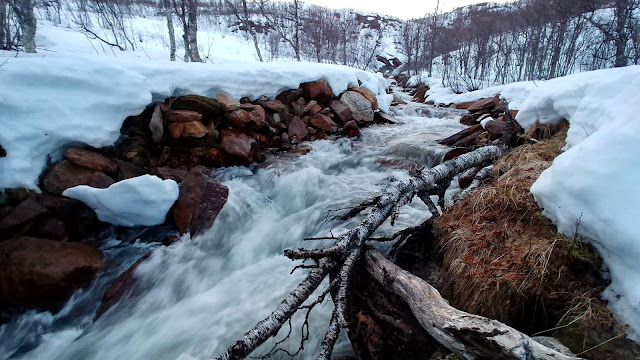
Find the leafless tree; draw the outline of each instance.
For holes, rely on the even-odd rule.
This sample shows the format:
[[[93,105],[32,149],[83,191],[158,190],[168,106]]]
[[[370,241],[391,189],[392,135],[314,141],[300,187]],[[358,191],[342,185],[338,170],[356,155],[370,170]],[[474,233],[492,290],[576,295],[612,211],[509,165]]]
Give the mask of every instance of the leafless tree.
[[[301,61],[301,48],[302,20],[301,16],[303,11],[302,7],[303,3],[299,0],[294,0],[291,2],[270,2],[266,0],[260,0],[259,5],[260,10],[267,23],[267,25],[279,35],[281,39],[290,45],[297,61]]]
[[[32,0],[8,0],[11,7],[20,25],[21,31],[21,36],[23,48],[26,53],[36,53],[36,45],[35,38],[37,27],[37,20],[34,13],[34,4]]]
[[[248,5],[247,0],[225,0],[226,5],[230,8],[232,13],[236,18],[240,27],[240,29],[248,33],[251,37],[253,41],[255,49],[258,59],[262,62],[264,61],[260,50],[259,43],[255,26],[255,22],[251,19]]]

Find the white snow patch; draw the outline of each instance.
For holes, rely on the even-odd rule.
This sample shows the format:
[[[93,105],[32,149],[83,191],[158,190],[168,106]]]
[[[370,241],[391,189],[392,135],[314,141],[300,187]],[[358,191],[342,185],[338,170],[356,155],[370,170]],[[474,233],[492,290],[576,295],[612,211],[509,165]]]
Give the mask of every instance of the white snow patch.
[[[544,209],[544,214],[557,224],[560,232],[571,237],[577,232],[592,240],[610,271],[612,282],[603,295],[620,320],[630,325],[633,332],[630,336],[638,341],[640,330],[640,277],[640,232],[637,227],[637,222],[640,217],[640,156],[640,122],[637,115],[640,102],[640,65],[623,68],[588,72],[551,80],[541,84],[531,92],[528,99],[522,105],[516,119],[526,130],[537,121],[544,123],[557,123],[563,118],[571,121],[565,150],[532,186],[531,190],[537,201]]]
[[[144,175],[118,182],[105,189],[98,189],[83,185],[70,188],[64,191],[62,195],[82,201],[94,210],[99,220],[116,225],[129,226],[152,226],[164,223],[168,212],[179,196],[179,188],[176,182],[170,179],[164,180],[152,175]]]
[[[475,91],[459,94],[454,93],[451,89],[442,86],[441,81],[430,81],[430,89],[426,94],[427,96],[425,101],[432,101],[437,104],[456,104],[465,102],[476,101],[485,98],[490,98],[499,95],[506,100],[511,109],[520,109],[531,91],[535,90],[539,86],[543,86],[544,82],[519,82],[496,86],[491,87]]]

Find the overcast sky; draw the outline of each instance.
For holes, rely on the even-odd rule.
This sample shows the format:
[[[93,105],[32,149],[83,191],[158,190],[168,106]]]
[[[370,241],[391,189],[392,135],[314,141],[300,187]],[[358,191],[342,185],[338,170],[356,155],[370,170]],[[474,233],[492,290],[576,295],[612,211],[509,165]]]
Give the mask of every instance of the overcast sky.
[[[334,9],[349,8],[393,16],[405,19],[422,17],[425,13],[432,13],[436,6],[437,0],[306,0],[303,2],[321,5]],[[481,0],[440,0],[440,7],[446,12],[455,8],[471,4],[486,2]],[[506,2],[506,0],[494,0],[491,2]]]

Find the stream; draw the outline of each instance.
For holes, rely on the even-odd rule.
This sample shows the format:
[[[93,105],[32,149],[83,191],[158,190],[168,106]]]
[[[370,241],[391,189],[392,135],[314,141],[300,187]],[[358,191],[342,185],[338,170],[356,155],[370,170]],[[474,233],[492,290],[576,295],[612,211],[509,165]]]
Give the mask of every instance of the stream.
[[[168,248],[143,241],[145,228],[125,238],[111,233],[101,247],[105,255],[106,268],[87,288],[78,290],[59,313],[28,311],[0,327],[0,359],[181,359],[210,359],[223,351],[274,309],[303,278],[307,270],[290,273],[295,264],[283,256],[283,250],[289,248],[330,246],[331,241],[302,241],[307,237],[339,235],[359,223],[365,214],[345,222],[326,220],[329,210],[353,206],[379,193],[388,182],[389,177],[406,178],[412,165],[429,167],[439,163],[447,148],[435,142],[465,128],[457,122],[460,111],[412,103],[391,108],[401,123],[395,125],[376,125],[363,129],[357,139],[311,141],[312,151],[304,156],[282,155],[258,167],[233,167],[213,170],[214,177],[230,188],[228,201],[210,229],[194,239],[184,237]],[[93,323],[93,318],[105,289],[111,281],[143,255],[155,248],[151,258],[139,266],[135,273],[138,285],[145,290],[139,296],[123,300]],[[298,358],[314,360],[334,306],[329,299],[314,309],[310,318],[310,336]],[[389,235],[403,228],[418,224],[430,216],[426,206],[418,199],[403,208],[394,228],[387,221],[373,236]],[[293,318],[291,338],[281,346],[295,353],[298,347],[304,316],[298,314]],[[352,354],[351,346],[344,333],[333,351],[335,356]],[[267,353],[275,343],[271,340],[255,351],[255,356]],[[276,338],[281,339],[289,332],[289,326],[285,324]],[[291,358],[279,352],[272,359]]]

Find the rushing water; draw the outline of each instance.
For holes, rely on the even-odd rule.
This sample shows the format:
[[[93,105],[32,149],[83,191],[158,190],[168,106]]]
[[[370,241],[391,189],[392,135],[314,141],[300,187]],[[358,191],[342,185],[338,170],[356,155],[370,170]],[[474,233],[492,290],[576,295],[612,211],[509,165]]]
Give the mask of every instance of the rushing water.
[[[146,290],[140,296],[122,301],[94,323],[92,319],[105,288],[110,281],[155,245],[113,239],[103,246],[109,268],[86,289],[77,291],[63,310],[54,315],[47,312],[29,312],[0,328],[0,358],[41,359],[209,359],[221,352],[272,311],[305,275],[305,271],[290,272],[294,264],[282,255],[285,248],[330,246],[328,241],[304,242],[305,237],[337,235],[354,226],[363,216],[345,222],[325,221],[328,211],[354,205],[380,192],[391,175],[400,179],[409,175],[399,159],[407,159],[421,166],[432,166],[440,160],[445,149],[434,142],[461,129],[455,118],[456,112],[412,104],[395,108],[401,124],[376,126],[365,129],[357,140],[318,141],[311,143],[313,150],[305,156],[281,157],[262,169],[238,167],[215,170],[213,175],[230,189],[228,202],[209,231],[194,239],[184,238],[170,247],[157,247],[152,257],[138,268],[135,274],[138,284]],[[298,358],[314,358],[325,331],[332,309],[331,301],[327,301],[312,312],[310,336]],[[402,210],[394,229],[386,222],[377,232],[382,235],[392,233],[401,228],[419,223],[430,215],[418,199]],[[299,315],[292,320],[292,337],[282,346],[295,351],[298,345],[303,318]],[[350,346],[344,335],[336,347],[335,354],[350,354]],[[271,341],[256,351],[255,355],[267,352],[273,346]],[[286,324],[277,338],[283,338],[289,330]]]

